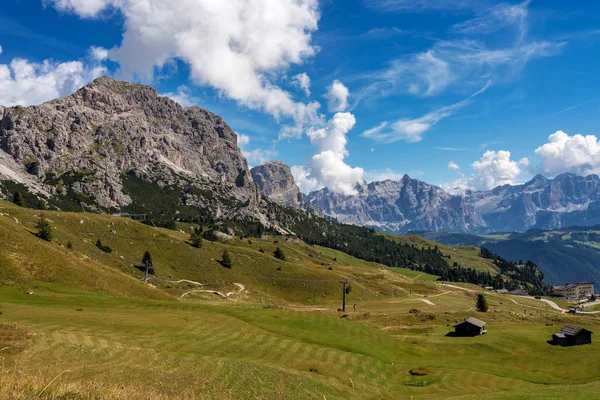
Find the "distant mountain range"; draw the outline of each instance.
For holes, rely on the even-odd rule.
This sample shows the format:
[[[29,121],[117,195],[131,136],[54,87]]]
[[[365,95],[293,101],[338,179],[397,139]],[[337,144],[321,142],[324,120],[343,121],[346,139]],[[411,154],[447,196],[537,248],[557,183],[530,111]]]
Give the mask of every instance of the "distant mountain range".
[[[600,179],[597,175],[579,176],[572,174],[562,174],[551,180],[539,175],[523,185],[503,185],[488,191],[469,191],[463,196],[451,195],[441,188],[410,177],[406,175],[399,181],[390,180],[360,184],[356,186],[358,194],[353,197],[334,193],[326,188],[308,194],[307,200],[327,214],[341,222],[371,227],[393,233],[403,233],[411,231],[433,231],[479,233],[522,231],[530,229],[554,229],[577,225],[586,226],[600,224]]]

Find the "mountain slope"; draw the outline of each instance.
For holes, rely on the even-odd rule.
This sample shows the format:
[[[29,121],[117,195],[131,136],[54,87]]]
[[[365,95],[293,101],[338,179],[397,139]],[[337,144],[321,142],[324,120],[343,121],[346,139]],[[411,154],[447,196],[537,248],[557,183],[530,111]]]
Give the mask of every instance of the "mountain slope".
[[[483,246],[511,261],[530,260],[538,264],[547,282],[553,285],[560,285],[570,282],[592,281],[600,282],[600,226],[593,227],[576,227],[553,230],[532,230],[522,233],[511,233],[500,235],[471,235],[435,232],[420,232],[419,234],[432,240],[452,246]]]
[[[271,161],[252,168],[251,173],[253,179],[258,186],[261,194],[268,197],[272,201],[281,205],[293,207],[301,207],[302,203],[302,196],[298,187],[295,182],[291,172],[291,168],[287,165],[279,161]]]
[[[478,233],[521,231],[533,228],[553,229],[576,225],[586,226],[600,224],[600,179],[596,174],[585,177],[568,174],[562,174],[551,180],[539,175],[523,185],[506,185],[487,191],[469,191],[463,196],[450,195],[439,187],[405,176],[402,180],[365,183],[357,185],[358,196],[343,196],[324,189],[309,194],[308,200],[326,213],[342,222],[372,227],[392,233],[403,233],[413,231],[432,231]]]
[[[79,209],[81,203],[96,209],[118,209],[132,204],[133,200],[124,189],[124,175],[129,174],[162,187],[175,186],[188,192],[186,203],[223,215],[256,213],[260,197],[256,186],[252,181],[246,161],[237,146],[237,136],[221,118],[196,106],[185,109],[167,97],[160,97],[154,88],[101,77],[69,96],[51,101],[38,106],[5,108],[0,120],[0,178],[22,183],[31,190],[39,193],[52,205],[59,206],[69,202]],[[219,193],[219,199],[214,199],[213,193]],[[191,188],[198,189],[193,194]]]
[[[364,183],[356,186],[359,195],[351,196],[337,194],[325,188],[310,194],[308,200],[326,213],[340,222],[372,227],[394,233],[405,232],[413,230],[456,231],[466,232],[480,230],[485,228],[485,223],[475,209],[460,197],[450,195],[438,187],[421,181],[412,179],[406,174],[402,180],[397,182],[389,180],[381,182]]]

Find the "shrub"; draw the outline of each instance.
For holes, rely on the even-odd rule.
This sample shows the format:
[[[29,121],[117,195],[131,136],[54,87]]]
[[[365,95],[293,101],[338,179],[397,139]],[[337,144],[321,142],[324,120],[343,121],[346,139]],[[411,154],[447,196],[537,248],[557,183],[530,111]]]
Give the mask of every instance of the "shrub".
[[[409,372],[411,375],[418,376],[426,376],[430,374],[431,372],[428,368],[422,367],[414,367],[416,368],[412,368]]]
[[[232,268],[232,262],[231,257],[228,251],[226,249],[223,253],[221,263],[224,267],[228,268]]]
[[[278,247],[277,247],[273,254],[274,254],[274,257],[280,260],[285,261],[285,255],[282,250]]]
[[[36,235],[37,236],[41,239],[45,240],[46,241],[51,241],[52,239],[52,229],[47,219],[42,215],[39,219],[36,225],[36,228],[38,231]]]
[[[190,236],[189,240],[191,245],[196,248],[201,248],[202,246],[202,237],[201,233],[199,229],[194,229],[194,230]]]
[[[482,312],[487,312],[489,307],[488,308],[487,300],[484,293],[478,293],[477,296],[476,307],[477,311]]]
[[[110,246],[106,245],[103,244],[99,238],[96,243],[96,247],[100,249],[102,251],[106,253],[110,253],[112,252],[112,248]]]
[[[261,249],[260,247],[259,252],[264,253],[265,253],[265,251],[262,247]]]
[[[70,248],[71,250],[73,246],[71,241],[68,241],[66,245],[66,248],[70,250]]]

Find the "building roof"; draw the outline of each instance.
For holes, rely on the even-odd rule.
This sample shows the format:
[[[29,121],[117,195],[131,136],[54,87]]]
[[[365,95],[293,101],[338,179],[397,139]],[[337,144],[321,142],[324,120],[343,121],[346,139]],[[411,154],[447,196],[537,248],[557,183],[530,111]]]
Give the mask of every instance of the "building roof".
[[[454,327],[467,323],[471,324],[480,328],[482,328],[484,327],[486,323],[483,321],[476,318],[470,317],[454,325]]]
[[[577,288],[578,284],[566,284],[562,286],[552,286],[552,290],[558,290],[556,291],[565,290],[576,288]]]
[[[570,336],[574,336],[578,334],[583,331],[591,332],[583,328],[571,325],[567,325],[559,330],[559,331],[556,335],[556,336],[561,337]]]

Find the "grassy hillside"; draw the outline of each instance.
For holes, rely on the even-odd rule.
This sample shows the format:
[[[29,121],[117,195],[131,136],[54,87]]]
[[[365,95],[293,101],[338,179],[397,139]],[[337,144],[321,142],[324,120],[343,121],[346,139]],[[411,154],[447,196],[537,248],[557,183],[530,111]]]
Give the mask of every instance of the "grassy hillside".
[[[400,236],[386,234],[382,234],[389,238],[403,244],[414,245],[425,248],[438,246],[441,252],[445,255],[450,257],[447,262],[452,266],[455,261],[464,268],[470,268],[482,272],[488,272],[496,275],[499,271],[496,265],[491,260],[480,257],[480,248],[476,246],[449,246],[426,239],[420,236],[411,234]]]
[[[127,219],[96,214],[43,212],[51,221],[55,237],[52,243],[44,242],[33,234],[40,211],[25,209],[4,202],[0,204],[0,355],[0,398],[35,399],[302,399],[564,399],[588,399],[600,396],[596,370],[600,367],[600,344],[572,348],[554,348],[545,342],[565,323],[581,325],[597,333],[600,326],[595,316],[562,314],[539,300],[488,293],[489,312],[485,314],[474,311],[476,287],[468,284],[442,285],[431,275],[356,259],[342,252],[283,237],[233,238],[224,243],[205,241],[199,250],[187,243],[188,233],[150,227]],[[447,337],[452,325],[470,315],[486,320],[489,334],[474,338]],[[134,268],[146,250],[151,251],[157,270],[149,285],[140,283],[141,272]],[[351,280],[347,313],[340,313],[341,279]],[[224,268],[219,262],[224,249],[232,254],[233,268]],[[415,367],[426,367],[431,374],[415,377],[408,372]],[[94,245],[99,238],[114,250],[107,254]],[[277,247],[283,250],[287,261],[276,260],[273,253]],[[228,298],[199,290],[217,290]],[[423,244],[416,236],[401,238]],[[191,225],[181,224],[180,228],[187,231]]]
[[[573,227],[549,231],[533,230],[526,232],[483,236],[447,233],[421,233],[432,240],[452,245],[468,245],[484,246],[506,259],[513,261],[526,260],[531,260],[539,266],[544,275],[547,282],[554,285],[580,281],[600,281],[600,229],[596,227]]]
[[[341,293],[340,279],[351,279],[356,296],[367,298],[375,296],[379,290],[393,291],[396,285],[407,282],[407,276],[415,276],[413,271],[397,268],[391,272],[387,267],[353,258],[341,252],[317,246],[310,246],[294,238],[265,236],[261,239],[232,239],[222,243],[204,240],[202,248],[198,249],[188,244],[189,234],[184,232],[155,228],[124,218],[85,213],[62,213],[25,209],[6,202],[0,202],[0,238],[6,243],[0,250],[0,260],[5,260],[6,267],[0,273],[0,282],[24,285],[31,281],[54,282],[86,290],[90,290],[121,296],[161,298],[179,297],[187,291],[197,289],[237,291],[234,282],[244,284],[247,289],[243,295],[264,302],[281,298],[291,301],[316,302],[338,301]],[[145,251],[151,251],[157,274],[150,279],[157,289],[150,289],[139,282],[143,273],[133,267],[139,264]],[[40,215],[45,215],[53,228],[54,238],[52,244],[35,237],[35,225]],[[233,268],[229,269],[222,266],[220,262],[224,249],[229,252],[233,260]],[[286,261],[277,260],[272,254],[278,246],[286,254]],[[98,239],[112,250],[111,254],[101,251],[95,244]],[[176,285],[172,282],[183,279],[204,283],[203,287],[185,282]]]

